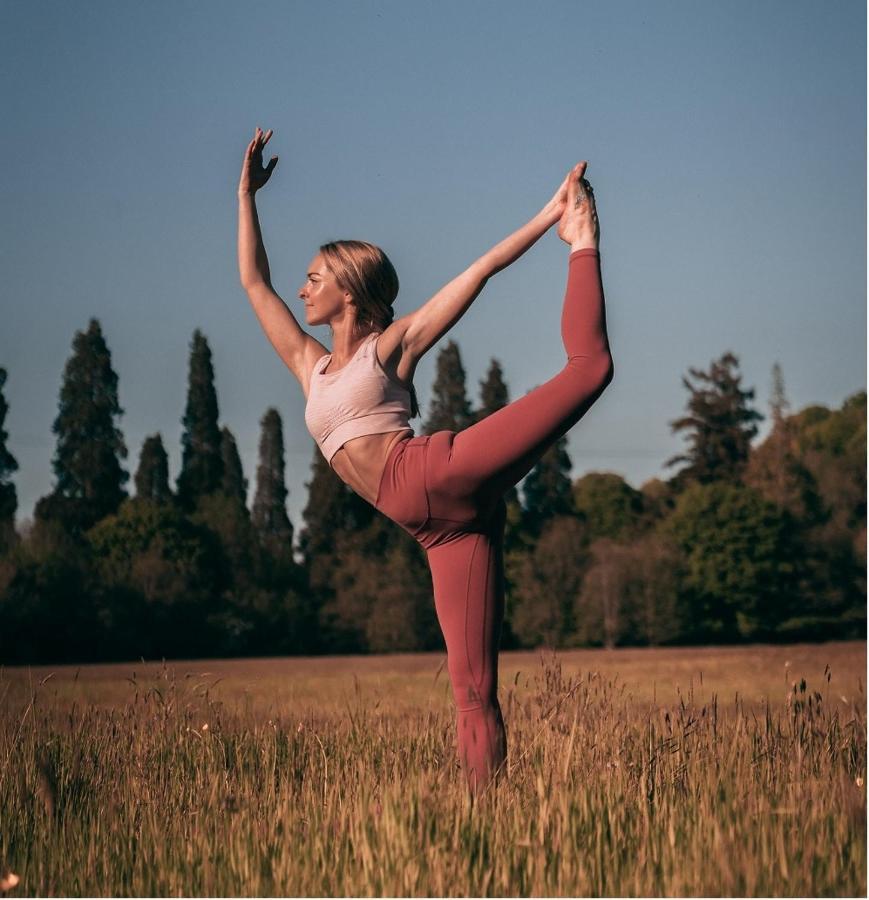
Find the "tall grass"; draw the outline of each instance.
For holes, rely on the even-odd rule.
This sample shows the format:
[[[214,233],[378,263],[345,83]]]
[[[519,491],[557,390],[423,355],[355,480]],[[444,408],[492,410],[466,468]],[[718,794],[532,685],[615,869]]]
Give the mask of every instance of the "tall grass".
[[[214,676],[184,677],[171,664],[145,675],[101,677],[115,700],[81,702],[72,689],[89,677],[0,672],[0,698],[6,711],[0,731],[0,877],[8,868],[22,879],[12,893],[31,895],[303,895],[312,896],[857,895],[866,893],[866,705],[861,680],[850,700],[831,681],[831,668],[790,676],[786,692],[758,704],[719,696],[707,678],[703,700],[691,690],[666,705],[636,696],[618,675],[566,670],[561,656],[544,653],[535,671],[503,681],[500,692],[509,738],[508,777],[475,801],[469,798],[456,762],[453,709],[442,692],[425,708],[374,700],[356,678],[341,698],[321,705],[281,703],[266,718],[246,690],[222,691]],[[658,651],[665,678],[668,650]]]

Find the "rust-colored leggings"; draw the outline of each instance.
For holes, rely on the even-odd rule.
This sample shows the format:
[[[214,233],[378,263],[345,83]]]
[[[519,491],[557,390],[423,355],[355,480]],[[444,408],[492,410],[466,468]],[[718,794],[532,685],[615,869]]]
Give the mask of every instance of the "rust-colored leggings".
[[[376,508],[406,530],[425,548],[432,575],[436,613],[446,641],[448,667],[457,714],[458,756],[473,793],[503,770],[507,754],[505,728],[497,697],[499,639],[504,610],[503,538],[506,509],[503,493],[526,475],[550,445],[569,430],[598,398],[612,377],[598,250],[586,249],[570,253],[561,328],[568,359],[563,369],[547,382],[461,432],[445,431],[400,440],[389,454],[375,503]]]

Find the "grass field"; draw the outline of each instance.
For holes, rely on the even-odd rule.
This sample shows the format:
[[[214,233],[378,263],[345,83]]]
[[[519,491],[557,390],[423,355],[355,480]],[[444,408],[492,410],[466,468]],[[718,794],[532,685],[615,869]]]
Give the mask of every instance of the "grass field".
[[[502,653],[499,694],[508,734],[508,777],[476,802],[469,800],[455,757],[454,717],[444,654],[155,663],[0,669],[0,884],[7,869],[21,879],[10,895],[597,896],[679,895],[854,896],[866,894],[866,646],[862,641],[811,645]]]

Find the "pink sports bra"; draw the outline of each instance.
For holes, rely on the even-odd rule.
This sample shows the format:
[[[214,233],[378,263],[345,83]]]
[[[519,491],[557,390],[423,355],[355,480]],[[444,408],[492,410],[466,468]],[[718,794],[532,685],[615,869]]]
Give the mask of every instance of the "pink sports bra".
[[[337,451],[349,440],[366,435],[411,429],[408,423],[411,411],[409,391],[388,376],[377,357],[376,340],[380,333],[371,332],[363,341],[350,361],[340,370],[330,373],[322,372],[331,359],[332,354],[326,354],[317,361],[311,373],[309,392],[305,410],[305,421],[309,431],[329,464]]]

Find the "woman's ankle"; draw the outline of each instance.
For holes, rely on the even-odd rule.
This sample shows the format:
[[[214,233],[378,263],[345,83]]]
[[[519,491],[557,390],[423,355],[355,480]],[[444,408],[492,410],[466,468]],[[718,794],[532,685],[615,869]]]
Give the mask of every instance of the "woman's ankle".
[[[591,249],[592,250],[599,251],[598,241],[593,237],[591,238],[585,238],[576,240],[570,244],[570,252],[571,254],[579,250]]]

